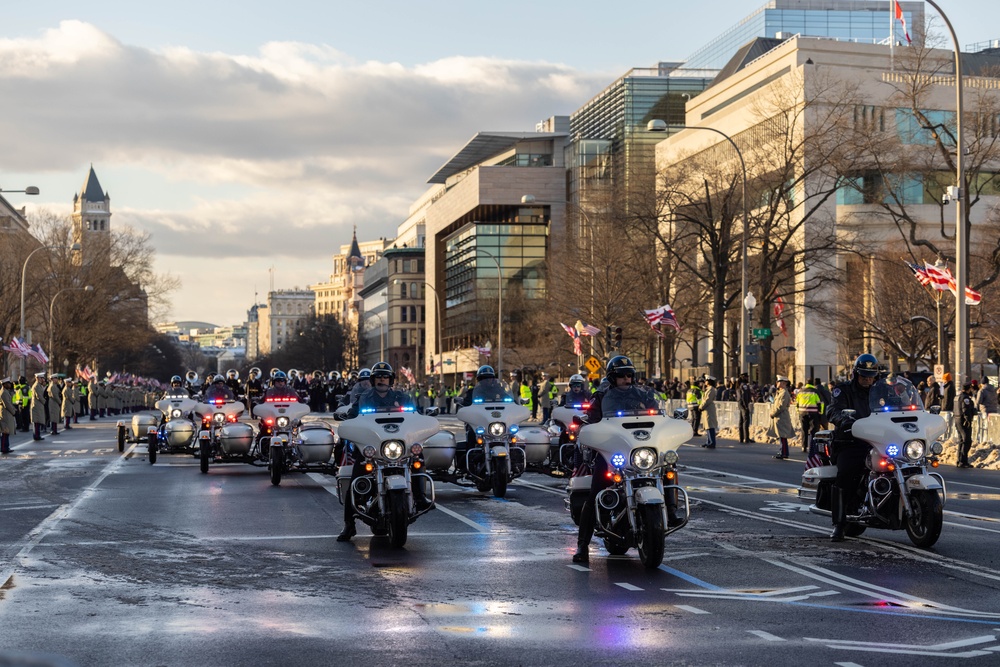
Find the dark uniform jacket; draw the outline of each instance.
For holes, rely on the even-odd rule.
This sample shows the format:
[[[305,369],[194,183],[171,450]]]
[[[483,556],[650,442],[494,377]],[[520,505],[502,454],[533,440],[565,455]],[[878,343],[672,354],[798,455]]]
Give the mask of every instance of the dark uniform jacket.
[[[871,414],[869,402],[869,389],[862,389],[854,380],[840,384],[832,391],[832,403],[827,409],[827,419],[836,426],[833,438],[835,443],[847,445],[858,444],[866,444],[854,438],[851,432],[851,427],[854,421],[867,417]],[[844,415],[843,410],[855,410],[854,415]]]
[[[355,418],[360,414],[360,410],[372,408],[377,409],[383,408],[405,407],[403,406],[413,407],[413,401],[409,395],[401,391],[390,388],[384,396],[379,394],[376,389],[373,387],[361,395],[358,400],[353,402],[348,412],[348,418]]]

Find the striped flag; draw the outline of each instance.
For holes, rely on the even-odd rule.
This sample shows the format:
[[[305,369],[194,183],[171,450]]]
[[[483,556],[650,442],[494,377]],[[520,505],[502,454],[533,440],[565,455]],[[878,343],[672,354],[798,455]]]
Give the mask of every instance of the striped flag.
[[[654,330],[657,325],[662,324],[666,324],[672,327],[677,331],[682,330],[677,320],[674,312],[669,305],[664,305],[656,309],[643,311],[647,322]]]
[[[773,309],[777,324],[783,336],[787,336],[787,327],[782,316],[785,306],[784,302],[781,296],[778,296],[774,302]]]
[[[911,37],[908,33],[904,16],[900,5],[899,4],[898,0],[893,0],[895,19],[899,21],[902,25],[904,35],[908,44],[912,43]]]
[[[933,266],[925,262],[925,269],[934,289],[940,291],[948,291],[957,296],[957,282],[950,270],[945,266]],[[966,286],[965,291],[965,303],[969,305],[979,305],[981,301],[981,294],[970,287]]]
[[[903,261],[906,265],[913,273],[915,277],[922,286],[932,286],[932,281],[924,268],[922,268],[915,264]]]

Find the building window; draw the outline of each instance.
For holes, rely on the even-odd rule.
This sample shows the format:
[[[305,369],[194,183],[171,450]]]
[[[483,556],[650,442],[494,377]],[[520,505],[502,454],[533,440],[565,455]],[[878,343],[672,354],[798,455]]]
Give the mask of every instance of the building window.
[[[407,334],[408,330],[403,328],[400,332],[400,346],[404,346],[408,345]]]
[[[411,283],[410,288],[410,299],[419,299],[418,292],[418,283]]]
[[[409,307],[410,315],[410,320],[414,322],[419,322],[416,318],[416,308],[415,306],[411,306]]]
[[[400,317],[401,317],[400,321],[403,322],[407,322],[407,307],[401,305],[400,310]]]
[[[407,283],[401,283],[400,286],[400,298],[406,299],[407,295]]]

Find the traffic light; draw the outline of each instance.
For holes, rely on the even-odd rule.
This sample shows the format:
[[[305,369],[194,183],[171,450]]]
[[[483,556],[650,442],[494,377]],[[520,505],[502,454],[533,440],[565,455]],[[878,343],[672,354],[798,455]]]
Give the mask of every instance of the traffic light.
[[[609,326],[606,329],[605,350],[609,352],[612,348],[613,327]]]
[[[614,349],[619,350],[621,349],[622,341],[622,335],[623,331],[621,327],[615,327],[614,332],[614,339],[613,341],[614,345]]]

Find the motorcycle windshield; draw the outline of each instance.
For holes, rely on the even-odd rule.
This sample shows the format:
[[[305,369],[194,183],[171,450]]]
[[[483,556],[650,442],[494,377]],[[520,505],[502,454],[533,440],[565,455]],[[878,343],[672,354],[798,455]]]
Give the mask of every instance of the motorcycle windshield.
[[[900,376],[890,376],[882,380],[877,381],[871,388],[869,394],[869,404],[871,412],[893,412],[922,410],[924,406],[919,393],[912,383]]]
[[[601,404],[603,418],[657,414],[661,414],[658,403],[652,391],[636,385],[632,385],[626,388],[615,388],[609,389],[602,399]]]
[[[513,399],[502,384],[499,379],[485,379],[478,382],[473,390],[472,399],[473,403],[496,403],[500,402],[513,403]]]

